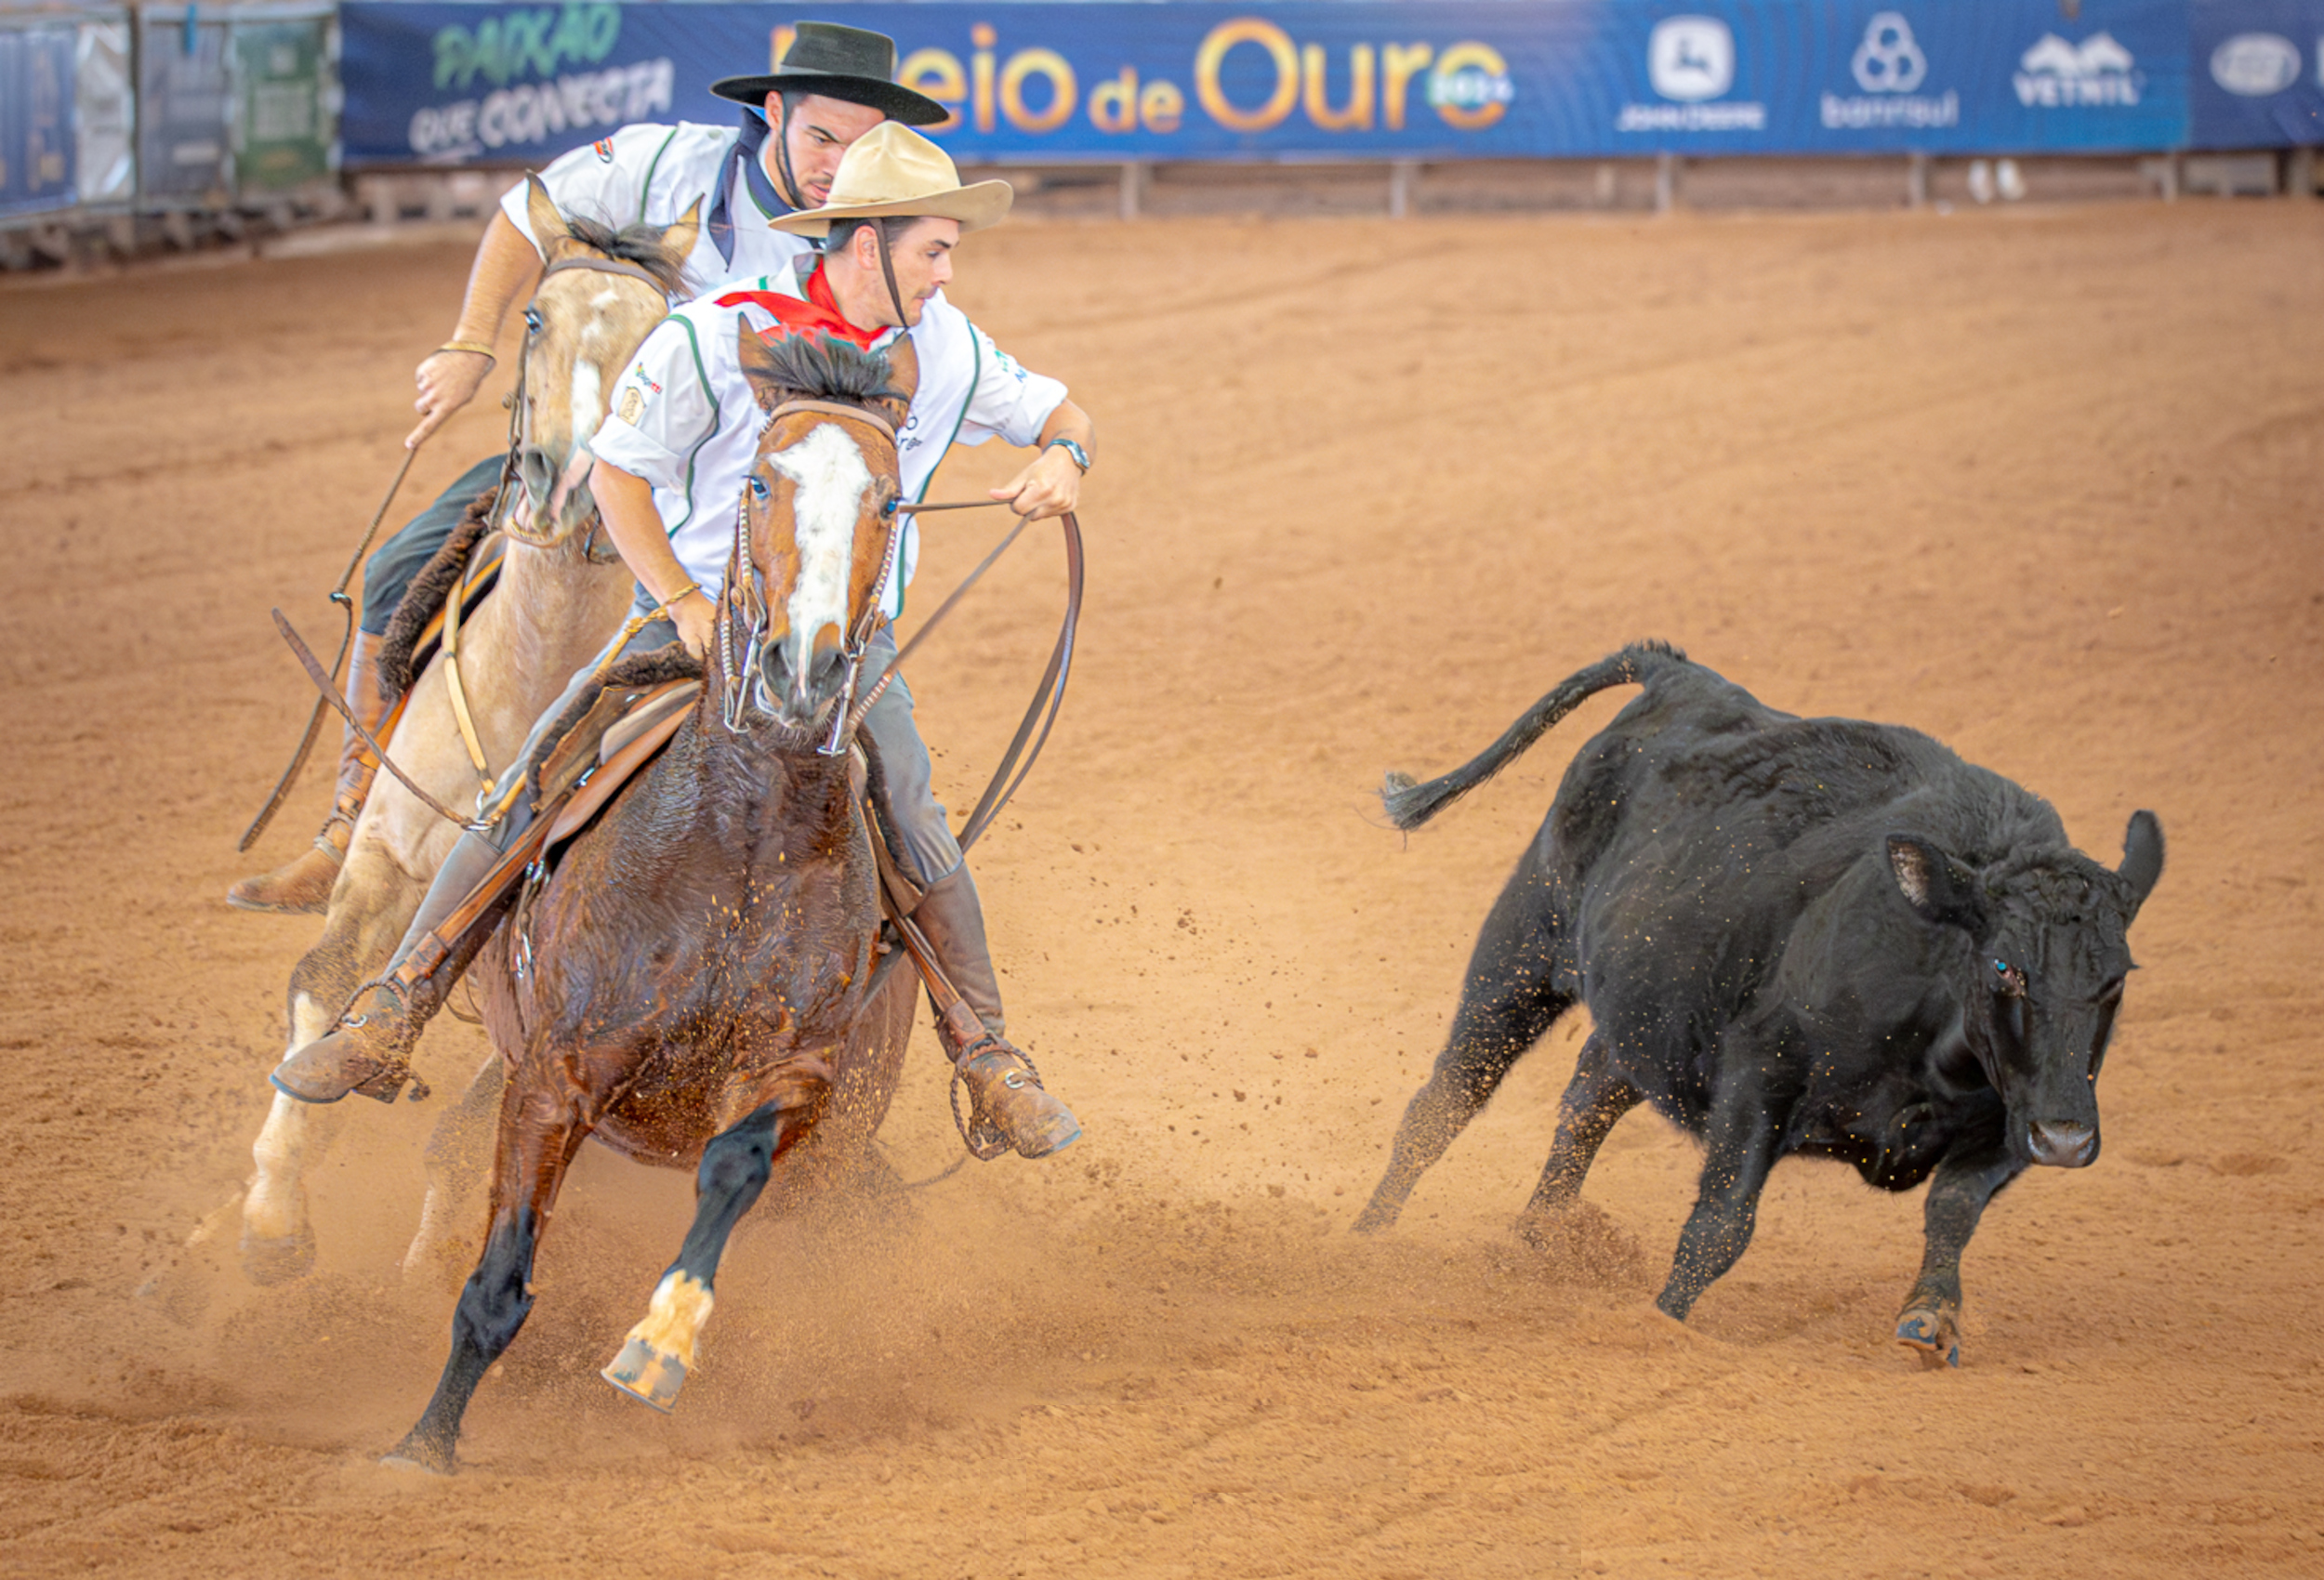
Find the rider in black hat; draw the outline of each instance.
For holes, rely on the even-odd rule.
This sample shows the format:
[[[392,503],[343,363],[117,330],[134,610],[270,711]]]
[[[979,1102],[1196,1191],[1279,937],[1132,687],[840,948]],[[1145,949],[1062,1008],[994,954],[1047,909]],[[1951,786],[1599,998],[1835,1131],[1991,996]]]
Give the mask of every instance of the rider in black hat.
[[[696,291],[733,278],[774,274],[810,247],[803,239],[772,229],[772,220],[825,204],[841,155],[856,138],[889,118],[918,127],[946,119],[945,107],[894,82],[896,45],[884,34],[833,23],[804,21],[771,73],[721,79],[711,91],[746,106],[736,125],[636,124],[554,160],[540,176],[561,212],[612,223],[669,225],[697,203],[702,222],[687,272]],[[405,441],[415,449],[474,396],[494,365],[493,349],[510,307],[529,298],[543,264],[526,207],[526,185],[512,185],[480,247],[454,335],[417,365],[419,423]],[[390,706],[373,680],[381,639],[405,588],[455,529],[469,503],[495,485],[504,457],[496,454],[469,468],[432,505],[380,547],[364,567],[363,613],[350,654],[346,700],[369,729],[377,730]],[[335,809],[311,848],[281,868],[234,884],[229,903],[257,911],[323,913],[377,764],[351,730],[344,738]]]

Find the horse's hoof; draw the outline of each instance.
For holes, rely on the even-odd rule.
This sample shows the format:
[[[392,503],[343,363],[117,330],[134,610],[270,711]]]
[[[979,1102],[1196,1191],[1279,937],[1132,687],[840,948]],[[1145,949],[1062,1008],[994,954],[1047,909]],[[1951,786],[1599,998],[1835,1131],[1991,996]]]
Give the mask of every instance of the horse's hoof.
[[[665,1414],[671,1412],[688,1373],[685,1364],[677,1355],[656,1350],[641,1338],[632,1337],[601,1375],[615,1388]]]
[[[439,1449],[413,1438],[408,1438],[378,1461],[381,1467],[394,1469],[414,1470],[442,1477],[448,1477],[457,1473],[455,1454],[449,1449]]]
[[[311,1227],[302,1227],[296,1235],[271,1239],[256,1237],[245,1229],[239,1241],[240,1258],[245,1278],[255,1285],[269,1286],[295,1281],[311,1272],[316,1257],[315,1242]]]
[[[1915,1352],[1924,1371],[1948,1367],[1960,1367],[1960,1348],[1956,1323],[1950,1313],[1929,1308],[1917,1308],[1907,1310],[1901,1317],[1895,1331],[1896,1340]]]

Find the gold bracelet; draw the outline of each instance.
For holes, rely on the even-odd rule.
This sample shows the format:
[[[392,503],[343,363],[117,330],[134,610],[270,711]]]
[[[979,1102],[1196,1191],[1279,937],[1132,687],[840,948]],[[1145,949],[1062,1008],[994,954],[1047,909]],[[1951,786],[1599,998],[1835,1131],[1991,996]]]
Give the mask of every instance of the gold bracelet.
[[[446,342],[436,349],[440,352],[463,352],[482,355],[496,362],[496,358],[491,346],[478,341],[455,339]]]

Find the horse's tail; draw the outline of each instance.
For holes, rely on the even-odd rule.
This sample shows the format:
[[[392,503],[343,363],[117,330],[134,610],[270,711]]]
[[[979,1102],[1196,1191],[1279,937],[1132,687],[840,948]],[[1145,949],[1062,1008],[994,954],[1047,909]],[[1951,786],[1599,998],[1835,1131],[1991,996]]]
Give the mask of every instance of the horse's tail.
[[[1460,768],[1424,783],[1393,770],[1387,774],[1380,797],[1390,818],[1398,828],[1407,831],[1420,826],[1451,803],[1480,785],[1531,746],[1542,734],[1596,692],[1620,685],[1648,682],[1657,673],[1688,662],[1682,651],[1665,641],[1646,640],[1634,643],[1563,680],[1523,715],[1488,749]]]

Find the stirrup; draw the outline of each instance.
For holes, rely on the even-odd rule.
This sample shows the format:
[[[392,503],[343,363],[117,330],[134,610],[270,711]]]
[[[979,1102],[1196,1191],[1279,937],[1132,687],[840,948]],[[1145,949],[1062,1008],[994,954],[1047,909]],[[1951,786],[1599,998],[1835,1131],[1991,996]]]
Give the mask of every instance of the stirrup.
[[[376,1051],[343,1041],[356,1036],[378,1014],[350,1014],[343,1010],[331,1032],[297,1050],[283,1060],[268,1079],[277,1090],[297,1100],[317,1105],[337,1103],[351,1093],[392,1104],[409,1083],[412,1101],[425,1100],[431,1093],[426,1083],[416,1079],[407,1047],[398,1053]],[[392,983],[376,981],[359,986],[355,997],[373,991],[386,996],[393,994]],[[350,1067],[370,1069],[359,1079],[350,1079]],[[317,1086],[339,1088],[327,1096],[313,1095]],[[306,1091],[296,1083],[300,1075],[323,1077],[308,1080]],[[393,1013],[409,1016],[408,1003],[398,1004]]]
[[[964,1118],[958,1099],[959,1091],[966,1081],[964,1067],[971,1058],[988,1047],[1005,1049],[1009,1045],[988,1031],[963,1047],[952,1061],[952,1073],[947,1094],[956,1126],[971,1156],[980,1161],[991,1161],[1011,1152],[1013,1144],[997,1125],[976,1109],[972,1099],[971,1116]],[[1040,1078],[1030,1059],[1018,1051],[1029,1070],[1033,1070],[1037,1083]]]
[[[956,1059],[948,1096],[957,1126],[971,1155],[986,1162],[1013,1150],[1031,1160],[1050,1156],[1073,1143],[1081,1134],[1081,1126],[1069,1108],[1048,1090],[1030,1057],[1001,1035],[988,1031],[968,1042]],[[984,1111],[981,1099],[972,1093],[971,1114],[964,1121],[957,1101],[958,1087],[967,1082],[967,1068],[977,1060],[997,1054],[1004,1056],[1021,1067],[1050,1110],[1037,1119],[1020,1113],[1019,1120],[1031,1120],[1031,1127],[1014,1134]],[[1013,1069],[1001,1083],[1013,1093],[1025,1089]]]

